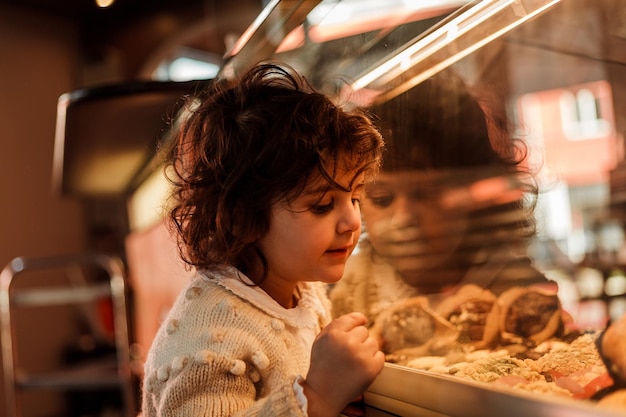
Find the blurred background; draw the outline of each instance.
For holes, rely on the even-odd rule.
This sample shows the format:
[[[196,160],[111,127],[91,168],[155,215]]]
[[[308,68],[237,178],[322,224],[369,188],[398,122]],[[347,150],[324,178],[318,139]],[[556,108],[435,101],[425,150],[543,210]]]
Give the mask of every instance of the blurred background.
[[[92,0],[0,0],[0,268],[21,256],[34,258],[96,252],[122,259],[126,279],[133,394],[136,398],[142,361],[154,333],[187,274],[160,219],[160,199],[165,192],[159,174],[159,143],[165,142],[180,98],[220,74],[237,74],[261,59],[273,58],[293,64],[323,91],[340,97],[338,77],[349,79],[365,101],[370,93],[389,99],[443,68],[454,67],[471,87],[486,87],[504,99],[500,102],[531,147],[528,163],[536,169],[541,192],[536,212],[539,233],[528,252],[537,267],[561,285],[563,301],[582,326],[597,328],[626,311],[626,250],[623,225],[626,214],[626,173],[623,165],[626,119],[626,6],[622,0],[504,1],[454,1],[348,0],[340,1],[186,0],[121,0],[99,5]],[[32,371],[44,371],[106,355],[114,348],[111,305],[99,303],[89,311],[64,306],[17,311],[13,318],[20,360]],[[75,392],[62,395],[52,389],[21,393],[22,416],[125,416],[116,393],[102,391],[84,406]],[[58,279],[36,274],[19,285],[40,287]],[[4,390],[0,390],[2,410],[6,402]]]
[[[17,256],[45,257],[94,251],[125,257],[124,241],[129,233],[129,221],[127,215],[124,177],[116,182],[118,189],[101,193],[63,191],[53,184],[53,159],[58,99],[64,93],[105,85],[118,85],[130,80],[210,78],[215,74],[226,51],[254,20],[263,7],[262,0],[161,0],[155,1],[119,0],[104,9],[91,0],[2,0],[0,5],[0,167],[0,263],[3,267]],[[98,345],[90,336],[80,338],[94,328],[86,325],[83,312],[75,307],[60,306],[22,309],[15,314],[20,363],[26,363],[29,371],[46,372],[86,356],[98,356],[111,347]],[[115,392],[99,389],[94,396],[84,392],[65,394],[52,388],[21,394],[20,408],[23,416],[81,416],[123,415]],[[110,156],[119,167],[112,171],[128,172],[155,150],[150,148],[152,138],[140,129],[122,134],[119,157],[111,156],[96,136],[81,137],[81,142],[105,159]],[[146,124],[147,131],[159,135],[161,115],[144,112],[130,100],[129,107],[139,110],[120,123],[114,134]],[[37,286],[55,279],[48,276],[24,276],[16,285]],[[95,109],[86,124],[96,123],[103,116],[105,125],[117,115],[101,115],[102,109]],[[172,104],[159,97],[153,99],[162,114]],[[182,75],[177,72],[177,58],[191,61]],[[78,151],[76,159],[92,166],[99,163]],[[111,319],[109,314],[101,309],[96,320],[102,325]],[[5,390],[0,391],[0,415],[6,415]],[[123,144],[132,134],[141,136],[127,150]],[[140,153],[137,157],[123,158],[123,152]],[[123,113],[126,106],[123,102],[112,106]]]

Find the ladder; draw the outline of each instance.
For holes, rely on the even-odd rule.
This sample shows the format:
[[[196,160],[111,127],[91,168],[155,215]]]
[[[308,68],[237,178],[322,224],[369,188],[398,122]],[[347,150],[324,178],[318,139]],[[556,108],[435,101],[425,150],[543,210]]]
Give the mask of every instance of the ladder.
[[[136,414],[131,366],[126,303],[125,275],[122,262],[119,258],[97,253],[38,258],[18,257],[9,262],[0,274],[0,335],[6,402],[6,416],[21,417],[19,392],[23,390],[47,389],[79,391],[105,389],[118,389],[122,400],[124,416],[132,417]],[[105,358],[48,372],[25,372],[19,361],[14,314],[16,308],[44,307],[67,305],[87,306],[108,299],[112,308],[112,328],[115,355],[111,359]],[[15,285],[17,278],[27,277],[28,273],[65,275],[67,284],[55,282],[55,286],[31,287]],[[107,280],[88,279],[85,272],[94,270],[106,274]]]

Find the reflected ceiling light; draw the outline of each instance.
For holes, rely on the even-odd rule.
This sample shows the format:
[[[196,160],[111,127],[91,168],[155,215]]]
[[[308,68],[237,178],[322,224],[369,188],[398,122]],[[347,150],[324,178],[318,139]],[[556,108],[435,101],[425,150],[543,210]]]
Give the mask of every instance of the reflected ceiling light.
[[[416,9],[435,8],[446,7],[450,6],[450,3],[455,3],[448,0],[403,0],[404,6],[409,9]],[[460,7],[463,3],[468,3],[466,2],[458,2]]]
[[[449,13],[469,3],[472,0],[414,0],[409,2],[401,0],[390,0],[383,2],[379,0],[324,0],[307,15],[309,39],[317,43],[323,43],[340,38],[377,30],[394,27],[404,23],[427,19]]]
[[[364,88],[385,91],[378,97],[382,100],[387,100],[407,90],[447,67],[457,62],[483,46],[561,1],[562,0],[483,0],[424,37],[420,38],[396,55],[391,57],[355,81],[351,86],[354,91]],[[496,22],[490,31],[486,31],[485,21]]]
[[[116,0],[95,0],[96,5],[100,8],[107,8],[111,6],[114,2]]]
[[[176,81],[182,81],[206,79],[213,79],[217,74],[220,67],[217,63],[207,62],[187,57],[178,57],[169,64],[169,79]]]

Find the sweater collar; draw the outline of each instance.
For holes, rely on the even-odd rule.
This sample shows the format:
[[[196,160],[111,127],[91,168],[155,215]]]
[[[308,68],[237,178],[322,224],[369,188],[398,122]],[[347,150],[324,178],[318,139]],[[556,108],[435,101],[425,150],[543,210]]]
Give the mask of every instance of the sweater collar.
[[[301,282],[298,285],[301,297],[296,307],[286,309],[272,298],[261,288],[254,284],[252,280],[236,268],[229,266],[221,266],[212,269],[199,272],[200,277],[204,280],[221,286],[240,298],[244,300],[273,317],[281,320],[292,327],[301,328],[318,328],[320,321],[320,317],[326,316],[326,310],[315,289],[317,283]]]

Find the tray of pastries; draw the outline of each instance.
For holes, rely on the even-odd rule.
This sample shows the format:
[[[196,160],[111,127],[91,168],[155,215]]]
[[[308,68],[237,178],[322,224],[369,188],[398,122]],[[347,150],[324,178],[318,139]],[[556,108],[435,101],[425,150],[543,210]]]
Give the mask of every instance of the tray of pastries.
[[[473,285],[468,285],[433,308],[426,297],[416,297],[402,300],[381,314],[372,329],[380,340],[387,359],[384,370],[368,390],[365,401],[368,405],[401,415],[478,417],[493,416],[622,416],[626,415],[626,315],[601,330],[582,330],[575,327],[569,316],[562,308],[557,293],[540,287],[514,287],[497,296],[486,290]]]

